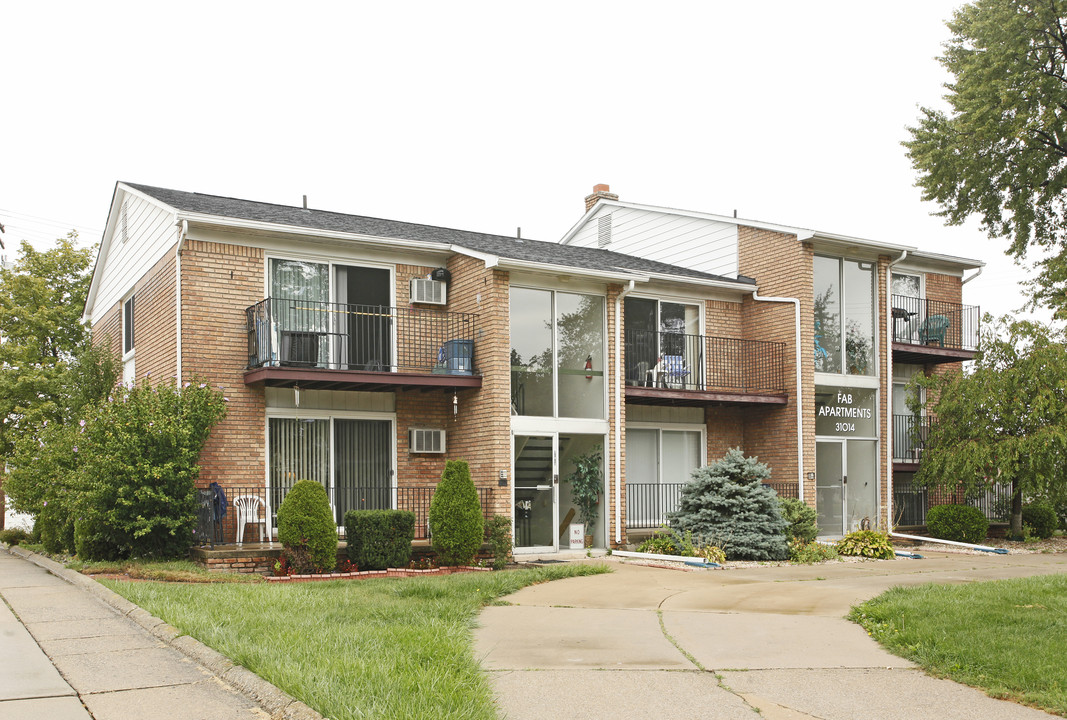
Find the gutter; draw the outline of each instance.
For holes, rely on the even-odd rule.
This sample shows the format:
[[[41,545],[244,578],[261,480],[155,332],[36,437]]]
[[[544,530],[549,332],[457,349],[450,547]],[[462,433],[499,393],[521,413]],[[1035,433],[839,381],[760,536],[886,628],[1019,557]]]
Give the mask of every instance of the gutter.
[[[620,363],[621,333],[621,307],[623,297],[631,292],[635,286],[635,280],[631,279],[628,284],[616,297],[615,304],[614,346],[616,350],[614,354],[614,398],[615,402],[614,411],[615,420],[614,424],[616,436],[614,445],[615,513],[615,540],[616,544],[622,543],[621,510],[621,486],[622,482],[621,465],[621,433],[623,432],[621,408],[622,400],[622,379],[623,375]]]
[[[895,266],[905,260],[908,255],[909,250],[903,250],[901,255],[889,263],[887,270],[886,283],[886,308],[885,316],[887,325],[886,336],[886,349],[887,355],[885,376],[888,387],[888,401],[885,408],[886,428],[886,444],[885,453],[887,473],[887,520],[886,525],[892,535],[893,521],[893,440],[892,393],[893,375],[892,342],[895,321],[892,315],[892,271]]]
[[[176,318],[176,385],[180,388],[182,381],[182,312],[181,254],[188,232],[188,221],[183,219],[175,223],[178,228],[178,239],[175,252],[175,263],[176,267],[175,286],[176,294],[175,298]]]
[[[803,451],[804,447],[803,424],[803,392],[801,348],[801,312],[799,299],[783,297],[760,297],[757,290],[752,290],[753,301],[787,303],[794,304],[795,322],[795,341],[796,401],[797,431],[798,495],[801,501],[804,502],[804,458]]]
[[[984,266],[978,268],[977,272],[968,278],[961,280],[961,286],[966,284],[975,279],[982,274],[983,270],[984,270]]]

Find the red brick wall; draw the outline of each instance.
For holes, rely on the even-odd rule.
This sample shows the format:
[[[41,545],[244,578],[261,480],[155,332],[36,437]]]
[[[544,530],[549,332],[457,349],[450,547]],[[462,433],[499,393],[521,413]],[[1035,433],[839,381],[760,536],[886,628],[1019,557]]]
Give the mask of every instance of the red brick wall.
[[[771,468],[773,482],[796,482],[798,477],[796,432],[797,422],[796,351],[794,306],[790,303],[757,302],[745,297],[742,318],[743,338],[784,343],[784,388],[790,399],[785,407],[744,409],[744,448],[747,454],[756,455]],[[760,295],[793,298],[800,300],[802,338],[813,337],[813,249],[792,235],[754,228],[739,226],[739,266],[741,274],[756,278]],[[813,472],[815,467],[814,412],[803,412],[804,441],[804,472]],[[814,406],[814,368],[812,363],[802,363],[803,400],[806,409]],[[805,501],[814,506],[814,482],[804,480]]]
[[[263,299],[264,258],[262,249],[220,243],[186,240],[181,257],[182,283],[182,381],[207,382],[222,389],[228,400],[226,418],[214,428],[201,455],[200,487],[216,481],[224,487],[263,487],[265,480],[265,401],[263,389],[246,386],[243,377],[248,358],[246,308]]]

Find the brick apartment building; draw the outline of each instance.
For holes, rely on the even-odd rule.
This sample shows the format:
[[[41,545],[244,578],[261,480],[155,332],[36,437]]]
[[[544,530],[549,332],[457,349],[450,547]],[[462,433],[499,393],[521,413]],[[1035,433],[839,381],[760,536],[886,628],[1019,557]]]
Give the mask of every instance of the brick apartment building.
[[[567,480],[579,456],[600,452],[604,478],[600,517],[590,530],[597,547],[622,545],[662,524],[690,472],[736,446],[770,464],[776,489],[815,505],[825,535],[890,524],[894,483],[906,482],[918,463],[924,419],[911,417],[904,404],[904,386],[910,375],[974,357],[979,311],[961,304],[964,274],[982,263],[873,241],[754,221],[621,202],[602,185],[586,199],[586,213],[559,243],[551,243],[149,187],[117,183],[84,314],[98,342],[107,339],[122,360],[124,382],[198,379],[225,388],[230,410],[202,452],[200,484],[219,483],[230,496],[255,496],[260,529],[273,534],[275,511],[296,479],[319,480],[327,489],[339,523],[349,508],[397,507],[416,511],[420,536],[432,492],[447,458],[468,460],[485,512],[513,518],[517,552],[566,548],[575,511]]]

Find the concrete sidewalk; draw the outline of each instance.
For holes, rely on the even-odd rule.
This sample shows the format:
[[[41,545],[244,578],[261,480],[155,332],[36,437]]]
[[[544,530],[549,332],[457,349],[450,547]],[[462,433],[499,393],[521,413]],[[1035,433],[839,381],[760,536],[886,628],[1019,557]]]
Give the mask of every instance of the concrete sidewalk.
[[[321,719],[320,715],[217,653],[163,623],[92,580],[44,559],[15,549],[0,552],[0,644],[3,666],[0,672],[0,720],[252,720],[259,718]],[[31,561],[11,553],[33,557]]]
[[[684,572],[640,566],[612,560],[613,574],[571,579],[528,587],[507,598],[512,605],[484,608],[476,635],[476,657],[488,671],[500,705],[508,719],[627,717],[744,719],[913,720],[1009,720],[1053,717],[1039,711],[989,697],[975,689],[927,676],[907,661],[885,652],[858,626],[843,619],[851,606],[897,585],[962,582],[1067,572],[1067,555],[967,555],[934,552],[925,559]]]

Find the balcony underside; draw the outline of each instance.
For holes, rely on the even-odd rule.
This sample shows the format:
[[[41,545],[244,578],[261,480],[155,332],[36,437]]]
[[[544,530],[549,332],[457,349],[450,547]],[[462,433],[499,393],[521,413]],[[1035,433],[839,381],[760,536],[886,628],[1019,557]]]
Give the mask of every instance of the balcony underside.
[[[968,361],[974,359],[977,351],[954,348],[944,348],[939,346],[894,342],[892,346],[894,363],[919,364],[938,364]]]
[[[260,367],[245,371],[244,378],[245,384],[287,388],[299,387],[305,389],[377,392],[450,390],[481,387],[483,378],[479,375],[412,373],[279,367]]]
[[[738,390],[693,390],[637,386],[626,386],[625,391],[626,402],[634,404],[702,407],[726,405],[743,406],[759,405],[763,406],[774,405],[783,406],[788,403],[788,393],[761,393]]]

